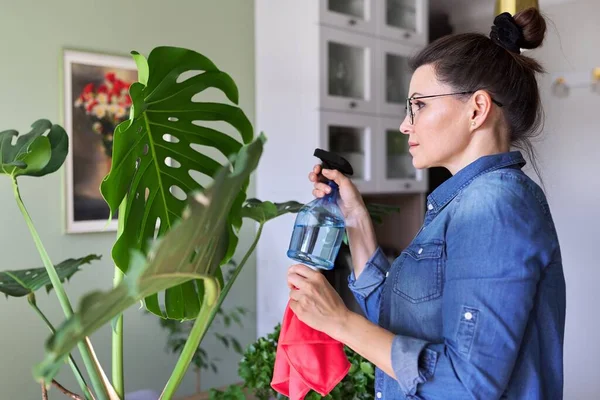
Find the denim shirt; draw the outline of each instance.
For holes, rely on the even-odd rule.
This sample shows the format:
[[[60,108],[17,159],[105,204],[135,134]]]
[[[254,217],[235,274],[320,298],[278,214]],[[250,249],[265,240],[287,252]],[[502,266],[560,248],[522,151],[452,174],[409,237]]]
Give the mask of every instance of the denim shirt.
[[[395,334],[390,357],[395,376],[391,377],[376,368],[375,399],[393,400],[398,399],[563,399],[563,346],[566,300],[561,255],[556,231],[544,193],[521,169],[526,164],[519,151],[480,157],[455,174],[428,196],[427,210],[423,225],[411,243],[391,265],[379,247],[356,280],[352,273],[349,278],[349,287],[369,320]]]

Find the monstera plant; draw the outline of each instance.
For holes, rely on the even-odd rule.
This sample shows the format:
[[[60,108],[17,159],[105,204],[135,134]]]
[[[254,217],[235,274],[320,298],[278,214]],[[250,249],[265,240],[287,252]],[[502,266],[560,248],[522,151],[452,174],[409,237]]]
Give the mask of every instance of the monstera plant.
[[[266,140],[264,134],[255,137],[251,123],[238,105],[238,90],[231,77],[219,69],[206,57],[194,51],[173,47],[157,47],[146,58],[135,51],[131,53],[138,67],[138,81],[129,87],[133,104],[129,119],[118,125],[114,134],[112,167],[101,186],[101,191],[112,213],[118,212],[118,230],[112,253],[115,269],[114,289],[105,292],[97,291],[87,294],[74,311],[62,284],[84,265],[101,258],[94,254],[54,264],[47,253],[19,194],[18,178],[25,175],[40,177],[54,172],[62,166],[68,151],[68,136],[62,128],[45,120],[34,122],[31,132],[21,136],[15,131],[0,132],[0,171],[12,180],[16,200],[40,254],[44,268],[0,272],[0,290],[8,296],[27,296],[30,304],[52,332],[46,344],[46,357],[34,369],[35,378],[41,382],[43,396],[47,399],[47,388],[53,384],[72,398],[117,400],[124,398],[123,353],[123,311],[139,302],[158,317],[179,320],[195,320],[187,341],[160,398],[172,399],[201,341],[240,272],[254,250],[265,222],[289,212],[297,212],[303,204],[292,201],[280,204],[245,198],[250,176],[257,166]],[[221,267],[229,262],[238,244],[238,234],[244,218],[252,219],[259,224],[255,239],[225,284]],[[112,324],[112,380],[107,377],[97,359],[89,336],[107,323]],[[55,291],[65,315],[65,321],[55,328],[37,305],[34,292],[43,287]],[[82,395],[77,395],[53,380],[66,360],[78,380]],[[224,95],[223,102],[198,101],[194,97],[208,89],[216,89]],[[208,155],[196,150],[194,146],[209,147],[226,157],[228,161],[224,166]],[[237,136],[231,136],[208,126],[213,120],[226,123],[237,131]],[[71,356],[76,347],[81,354],[90,385]],[[391,210],[371,205],[372,216],[377,219]],[[205,175],[209,184],[201,185],[193,176],[196,172]]]

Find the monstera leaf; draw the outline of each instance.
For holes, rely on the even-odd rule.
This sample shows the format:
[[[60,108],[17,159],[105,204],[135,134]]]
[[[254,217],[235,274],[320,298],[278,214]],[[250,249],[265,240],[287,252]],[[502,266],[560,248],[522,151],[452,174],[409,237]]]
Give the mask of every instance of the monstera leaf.
[[[89,335],[131,306],[150,295],[189,282],[202,281],[209,296],[213,300],[213,304],[202,303],[202,307],[213,307],[221,288],[215,275],[228,248],[228,236],[226,218],[235,204],[238,193],[242,190],[252,171],[256,168],[263,149],[265,137],[261,135],[248,146],[243,147],[235,161],[232,172],[227,168],[221,169],[210,188],[204,192],[191,194],[188,198],[189,209],[173,229],[153,245],[148,261],[140,251],[133,251],[128,273],[121,284],[108,293],[94,292],[84,297],[77,312],[60,326],[47,343],[47,357],[36,369],[36,376],[47,381],[53,378],[62,364],[62,360],[80,340]]]
[[[189,174],[194,171],[213,178],[222,164],[192,148],[192,144],[211,147],[229,158],[237,154],[243,144],[253,140],[253,129],[247,117],[237,105],[193,101],[193,96],[210,88],[218,89],[234,104],[238,103],[238,92],[234,81],[204,56],[191,50],[172,47],[158,47],[151,52],[147,60],[138,53],[132,53],[138,67],[138,80],[129,88],[133,104],[130,119],[117,126],[114,135],[112,169],[101,185],[101,191],[113,214],[126,198],[125,211],[118,216],[123,219],[123,231],[113,247],[112,256],[117,266],[128,275],[130,250],[136,249],[146,254],[152,241],[168,232],[181,217],[186,202],[176,192],[189,194],[204,188]],[[168,289],[165,294],[165,311],[160,308],[157,293],[145,299],[147,309],[160,316],[176,319],[194,319],[199,311],[199,302],[202,298],[201,282],[190,282]],[[227,216],[228,247],[220,263],[225,264],[232,256],[238,241],[237,233],[242,223],[239,210],[245,199],[248,181],[241,185],[236,198],[234,212]],[[205,121],[223,121],[234,127],[240,134],[241,142],[226,134],[201,124]],[[181,78],[197,73],[186,80]]]
[[[241,216],[243,217],[252,219],[262,224],[266,223],[270,220],[287,213],[296,213],[305,205],[295,201],[290,201],[283,203],[275,203],[268,201],[261,201],[257,199],[248,199],[241,211]]]
[[[0,272],[0,292],[4,293],[8,296],[17,297],[25,296],[38,290],[44,286],[48,292],[53,288],[49,276],[45,267],[32,269],[7,271]],[[78,259],[68,259],[54,266],[61,282],[70,279],[79,269],[83,265],[95,260],[100,260],[101,256],[92,254]]]
[[[13,145],[13,138],[19,135],[17,131],[11,130],[0,132],[0,172],[15,177],[23,175],[34,176],[42,176],[56,171],[62,166],[68,152],[68,136],[62,127],[58,125],[53,125],[49,120],[41,119],[32,124],[30,133],[19,136]]]

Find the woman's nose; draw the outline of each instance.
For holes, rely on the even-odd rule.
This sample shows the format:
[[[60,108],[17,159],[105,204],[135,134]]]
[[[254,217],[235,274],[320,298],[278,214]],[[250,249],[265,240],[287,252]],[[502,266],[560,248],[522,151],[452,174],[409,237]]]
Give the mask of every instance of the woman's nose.
[[[410,134],[411,130],[413,129],[413,125],[411,125],[409,119],[410,119],[408,115],[404,117],[404,119],[399,128],[400,132],[406,134]]]

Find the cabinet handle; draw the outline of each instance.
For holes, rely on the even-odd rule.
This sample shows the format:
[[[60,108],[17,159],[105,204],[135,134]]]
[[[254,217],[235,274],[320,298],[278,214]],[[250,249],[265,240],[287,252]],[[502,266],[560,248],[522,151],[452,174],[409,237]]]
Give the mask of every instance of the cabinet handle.
[[[411,185],[411,183],[407,182],[404,184],[405,189],[410,189]]]
[[[352,100],[349,104],[349,107],[353,109],[357,107],[357,103],[353,101]]]
[[[403,36],[404,36],[404,39],[410,39],[411,37],[411,33],[407,32],[405,32]]]
[[[349,19],[348,23],[349,23],[350,26],[355,26],[357,23],[358,22],[354,19]]]

